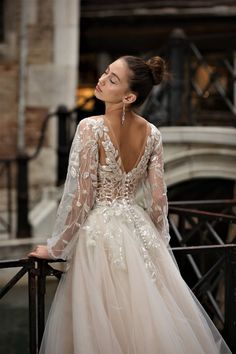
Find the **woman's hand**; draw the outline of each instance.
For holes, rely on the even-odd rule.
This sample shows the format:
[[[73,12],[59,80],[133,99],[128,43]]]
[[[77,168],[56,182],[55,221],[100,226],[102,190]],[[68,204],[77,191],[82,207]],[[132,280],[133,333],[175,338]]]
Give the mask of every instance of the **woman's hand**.
[[[28,254],[28,257],[34,257],[44,259],[52,259],[49,254],[48,251],[47,246],[43,245],[39,245],[34,249],[36,250],[34,250]]]

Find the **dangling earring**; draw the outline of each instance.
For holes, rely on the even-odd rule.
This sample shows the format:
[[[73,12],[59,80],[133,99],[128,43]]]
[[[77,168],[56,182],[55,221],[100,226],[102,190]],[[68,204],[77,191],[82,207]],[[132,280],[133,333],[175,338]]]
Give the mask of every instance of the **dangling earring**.
[[[124,124],[126,112],[125,109],[125,103],[123,103],[122,115],[121,120],[122,126]]]

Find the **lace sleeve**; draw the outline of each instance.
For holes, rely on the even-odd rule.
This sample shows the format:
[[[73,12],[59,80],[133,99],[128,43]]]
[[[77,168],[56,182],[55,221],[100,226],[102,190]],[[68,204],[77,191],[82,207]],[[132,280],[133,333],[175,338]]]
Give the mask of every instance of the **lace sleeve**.
[[[155,127],[154,136],[154,148],[150,158],[148,169],[148,181],[150,186],[152,198],[151,204],[149,208],[149,214],[152,220],[160,234],[166,245],[168,245],[170,239],[169,230],[169,226],[167,217],[168,213],[168,206],[166,185],[164,179],[164,168],[163,153],[162,140],[160,132]]]
[[[49,253],[52,258],[57,258],[66,259],[70,257],[78,237],[78,231],[80,227],[85,221],[90,210],[93,206],[96,194],[97,180],[98,152],[97,140],[93,128],[93,121],[88,118],[81,121],[77,128],[72,144],[69,159],[69,163],[63,195],[57,212],[57,215],[52,237],[46,241]]]

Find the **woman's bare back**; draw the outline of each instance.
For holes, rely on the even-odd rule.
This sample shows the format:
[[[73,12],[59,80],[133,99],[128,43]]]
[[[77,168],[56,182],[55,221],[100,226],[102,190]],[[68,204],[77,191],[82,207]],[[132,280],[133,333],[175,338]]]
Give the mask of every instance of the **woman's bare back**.
[[[109,131],[108,133],[113,144],[118,151],[124,171],[127,172],[131,171],[138,163],[144,152],[148,136],[151,130],[149,125],[145,119],[137,115],[133,115],[132,117],[127,118],[124,125],[121,125],[119,121],[110,119],[104,116],[104,122],[107,127]],[[105,156],[104,149],[100,145],[100,162],[105,165]]]

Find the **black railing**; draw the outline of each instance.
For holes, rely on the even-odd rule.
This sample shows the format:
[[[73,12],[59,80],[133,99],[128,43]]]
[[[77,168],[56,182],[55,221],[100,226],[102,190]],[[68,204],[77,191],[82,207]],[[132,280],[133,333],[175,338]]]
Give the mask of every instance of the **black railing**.
[[[66,106],[59,106],[56,112],[47,114],[42,125],[39,140],[34,152],[31,155],[26,153],[21,153],[10,159],[4,158],[0,160],[0,174],[1,192],[2,196],[1,200],[5,199],[7,207],[0,215],[0,232],[4,232],[10,234],[12,230],[13,208],[12,209],[13,201],[13,186],[16,186],[16,238],[23,238],[30,237],[31,232],[30,224],[28,220],[29,208],[29,183],[28,179],[29,171],[29,162],[38,157],[44,142],[47,128],[49,121],[52,117],[58,117],[58,126],[59,124],[57,143],[58,148],[57,151],[58,162],[57,169],[57,186],[63,183],[65,179],[70,147],[74,131],[71,127],[71,121],[77,121],[76,108],[70,111]],[[13,173],[13,165],[15,168],[15,173]]]
[[[13,179],[12,172],[14,161],[15,160],[9,159],[0,159],[0,185],[2,197],[1,200],[2,202],[5,201],[6,208],[4,208],[4,212],[0,214],[0,233],[6,233],[11,234],[12,230],[12,208],[13,202],[12,204],[13,199],[12,194],[12,183]],[[3,205],[1,205],[1,208],[3,208]]]
[[[235,213],[236,199],[231,199],[229,200],[209,200],[187,201],[173,201],[169,202],[169,220],[172,231],[179,246],[190,246],[194,245],[192,242],[215,244],[224,244],[228,242],[236,242],[236,234],[231,236],[231,240],[228,240],[226,236],[230,224],[236,223],[236,217]],[[199,233],[201,237],[199,239]]]
[[[206,294],[213,291],[215,285],[214,276],[215,273],[220,273],[221,277],[224,281],[224,307],[220,316],[221,322],[221,331],[225,339],[233,352],[236,350],[236,339],[235,335],[236,327],[236,300],[235,296],[236,288],[236,275],[235,271],[236,261],[236,245],[230,244],[226,245],[203,246],[185,247],[180,247],[172,249],[176,255],[180,254],[187,257],[199,255],[209,257],[209,255],[217,255],[218,259],[214,266],[210,269],[197,280],[195,284],[191,285],[192,290],[199,299]],[[7,268],[22,267],[17,273],[0,291],[0,300],[27,272],[28,276],[28,288],[29,342],[29,354],[37,354],[39,349],[43,334],[45,323],[45,306],[46,278],[49,276],[55,276],[60,279],[61,272],[51,267],[50,263],[55,261],[51,261],[34,259],[22,259],[16,260],[0,261],[0,268]],[[207,311],[210,309],[203,303]]]
[[[236,274],[234,271],[236,264],[236,232],[229,229],[231,224],[236,224],[236,217],[235,213],[236,199],[232,200],[185,201],[177,202],[169,202],[169,221],[173,244],[179,248],[173,248],[176,253],[177,260],[182,273],[186,278],[190,286],[210,315],[218,324],[232,348],[236,351],[236,341],[233,335],[236,330],[236,321],[230,317],[230,312],[234,310],[236,315],[236,297],[232,295],[236,290]],[[223,288],[225,289],[224,307],[221,306],[217,299]],[[225,244],[230,242],[235,244],[235,249]],[[230,285],[228,277],[228,272],[230,272]],[[229,261],[231,270],[228,269],[229,265]]]
[[[205,256],[206,261],[212,256],[217,257],[213,265],[203,274],[199,272],[197,281],[190,286],[193,292],[204,307],[217,326],[221,331],[223,336],[233,353],[236,353],[236,339],[235,335],[236,331],[236,299],[235,295],[236,291],[236,244],[229,244],[228,245],[198,246],[173,248],[175,255],[181,255],[186,257],[190,260],[195,256]],[[216,290],[219,283],[223,288],[224,292],[223,297],[224,297],[223,308],[220,307],[216,299]],[[212,306],[209,307],[208,302],[204,301],[204,297],[210,298]]]
[[[11,278],[7,284],[1,288],[0,293],[0,299],[4,297],[17,283],[25,274],[28,274],[28,305],[29,327],[29,354],[36,354],[40,345],[43,333],[45,320],[45,291],[46,277],[53,275],[60,279],[61,272],[52,268],[46,260],[35,260],[31,258],[26,259],[12,260],[0,261],[0,269],[21,268],[15,275],[13,278]],[[51,263],[54,261],[50,261]]]
[[[236,296],[236,250],[235,235],[231,236],[230,244],[226,244],[230,225],[236,223],[236,216],[234,212],[236,200],[212,200],[210,201],[186,201],[169,203],[169,220],[172,239],[172,247],[182,274],[188,284],[207,311],[218,328],[222,333],[233,352],[236,352]],[[53,263],[56,261],[39,260],[33,258],[9,261],[0,261],[0,268],[8,268],[21,267],[17,274],[0,290],[0,298],[7,294],[10,289],[27,273],[28,274],[30,354],[36,354],[42,338],[45,322],[45,306],[46,278],[53,275],[60,279],[61,272],[51,267],[49,263]],[[224,293],[223,299],[219,305],[218,295]]]

